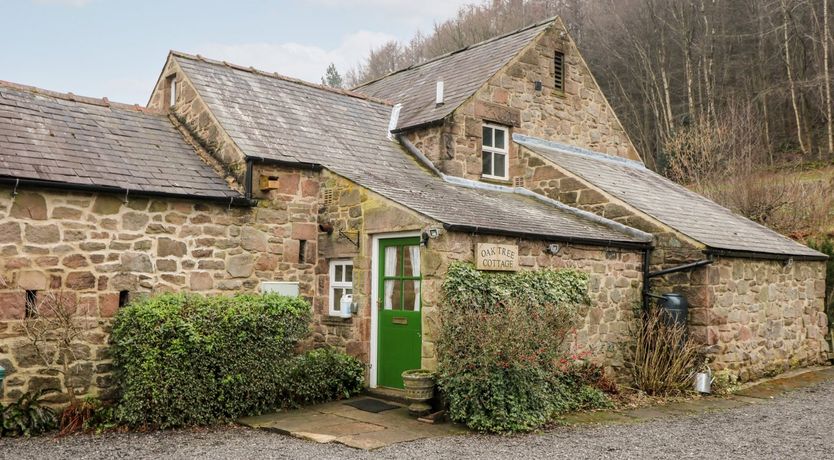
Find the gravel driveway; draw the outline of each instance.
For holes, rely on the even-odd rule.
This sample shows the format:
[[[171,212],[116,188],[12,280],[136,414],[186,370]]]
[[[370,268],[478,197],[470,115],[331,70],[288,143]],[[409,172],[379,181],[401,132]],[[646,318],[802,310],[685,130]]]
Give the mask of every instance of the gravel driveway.
[[[799,390],[776,399],[726,411],[637,424],[570,428],[559,428],[540,434],[507,437],[493,436],[461,436],[404,443],[372,452],[358,451],[340,445],[318,444],[271,433],[236,427],[143,434],[116,434],[100,436],[75,436],[66,438],[0,439],[0,459],[49,459],[196,458],[200,460],[258,458],[302,458],[306,460],[336,458],[465,458],[608,458],[695,458],[702,459],[725,458],[792,458],[813,459],[834,458],[834,380]]]

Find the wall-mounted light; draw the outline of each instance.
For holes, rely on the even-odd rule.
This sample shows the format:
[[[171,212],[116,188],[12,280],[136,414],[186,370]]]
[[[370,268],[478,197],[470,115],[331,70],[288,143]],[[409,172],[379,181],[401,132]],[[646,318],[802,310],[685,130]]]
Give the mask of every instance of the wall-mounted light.
[[[324,222],[319,224],[319,230],[328,234],[329,235],[333,233],[334,229],[334,227],[332,223],[328,222]]]
[[[553,244],[549,244],[545,249],[545,252],[550,255],[554,255],[558,254],[561,248],[559,244],[551,243]]]
[[[436,228],[430,228],[422,232],[421,237],[421,245],[425,246],[427,247],[429,239],[437,239],[440,235],[440,229]]]
[[[542,91],[542,82],[539,80],[538,80],[534,82],[534,87],[535,91]]]
[[[783,261],[783,267],[787,269],[791,268],[792,267],[794,262],[793,258],[789,258]]]

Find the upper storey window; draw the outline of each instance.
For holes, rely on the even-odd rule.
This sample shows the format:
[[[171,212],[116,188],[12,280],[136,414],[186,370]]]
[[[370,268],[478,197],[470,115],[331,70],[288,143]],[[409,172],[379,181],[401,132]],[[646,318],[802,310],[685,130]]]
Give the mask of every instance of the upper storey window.
[[[566,76],[565,56],[563,52],[557,51],[556,50],[554,58],[554,87],[557,92],[563,93],[564,91],[565,76]]]
[[[504,180],[508,180],[508,128],[496,125],[484,124],[482,130],[483,137],[482,148],[482,176],[486,178]]]
[[[175,74],[168,77],[166,81],[166,90],[167,102],[169,107],[173,107],[176,105],[177,97],[177,87],[176,76]]]

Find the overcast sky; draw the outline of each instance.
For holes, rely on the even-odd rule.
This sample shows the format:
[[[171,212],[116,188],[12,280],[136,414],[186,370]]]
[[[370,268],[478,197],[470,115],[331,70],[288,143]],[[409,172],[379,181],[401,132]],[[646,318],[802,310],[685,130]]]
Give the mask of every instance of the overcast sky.
[[[342,71],[353,66],[367,55],[370,49],[391,39],[408,40],[418,30],[429,31],[435,22],[451,17],[461,5],[479,0],[88,0],[0,0],[0,79],[65,92],[97,97],[106,96],[114,101],[145,104],[170,48],[318,82],[331,61]]]

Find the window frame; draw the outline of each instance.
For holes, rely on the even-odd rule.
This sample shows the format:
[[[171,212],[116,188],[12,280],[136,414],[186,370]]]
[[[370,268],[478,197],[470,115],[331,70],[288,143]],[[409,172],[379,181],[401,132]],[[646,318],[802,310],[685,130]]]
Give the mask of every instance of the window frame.
[[[167,107],[171,108],[176,106],[178,93],[177,95],[178,88],[177,81],[177,74],[173,74],[168,77],[166,82],[167,86],[166,90],[167,102],[166,100]]]
[[[350,289],[350,294],[353,294],[353,270],[354,264],[352,259],[334,259],[329,261],[329,270],[328,279],[329,283],[328,292],[328,316],[341,316],[340,306],[337,299],[335,299],[335,289]],[[336,281],[335,278],[336,266],[350,266],[352,274],[351,281]],[[343,279],[345,271],[343,267],[342,274]]]
[[[488,128],[492,129],[492,137],[491,142],[494,146],[486,146],[483,137],[481,142],[482,165],[482,173],[480,177],[494,180],[509,181],[509,161],[510,129],[509,127],[491,123],[482,123],[482,133],[484,128]],[[494,174],[495,170],[495,154],[500,154],[504,156],[504,176],[499,176]],[[504,148],[502,149],[495,147],[495,130],[500,130],[504,132]],[[484,174],[483,169],[484,153],[489,153],[491,157],[491,170],[492,174]]]

